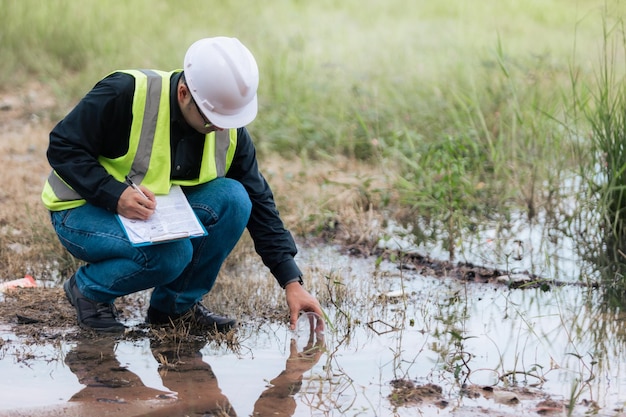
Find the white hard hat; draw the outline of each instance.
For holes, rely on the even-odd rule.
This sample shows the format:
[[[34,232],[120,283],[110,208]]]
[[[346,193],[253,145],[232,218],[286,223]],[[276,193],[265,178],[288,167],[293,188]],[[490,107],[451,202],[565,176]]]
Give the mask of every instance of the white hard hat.
[[[184,71],[186,82],[194,99],[205,116],[216,126],[222,128],[235,128],[242,127],[253,121],[256,116],[258,107],[257,98],[257,91],[259,80],[259,73],[256,61],[250,51],[236,38],[222,37],[199,39],[188,48],[184,60]]]

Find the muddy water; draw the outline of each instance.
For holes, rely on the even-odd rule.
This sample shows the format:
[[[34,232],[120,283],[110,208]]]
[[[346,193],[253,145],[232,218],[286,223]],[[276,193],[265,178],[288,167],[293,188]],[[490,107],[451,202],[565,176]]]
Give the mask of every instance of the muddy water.
[[[619,416],[626,400],[623,318],[620,312],[603,310],[593,291],[576,286],[511,290],[501,284],[480,284],[420,275],[419,271],[400,269],[395,264],[345,256],[330,248],[302,249],[298,260],[304,267],[339,278],[349,289],[350,303],[337,297],[327,311],[332,324],[320,340],[314,338],[325,350],[310,350],[308,334],[291,333],[283,324],[244,325],[240,330],[241,345],[234,351],[223,345],[203,342],[184,346],[177,351],[140,337],[133,341],[100,338],[50,344],[22,345],[8,326],[0,327],[0,334],[5,342],[0,349],[0,416],[106,415],[119,416],[145,415],[160,416],[206,415],[271,416],[413,416],[418,415],[469,416],[489,414],[501,416],[538,415],[566,415],[570,403],[573,416],[594,412],[603,416]]]

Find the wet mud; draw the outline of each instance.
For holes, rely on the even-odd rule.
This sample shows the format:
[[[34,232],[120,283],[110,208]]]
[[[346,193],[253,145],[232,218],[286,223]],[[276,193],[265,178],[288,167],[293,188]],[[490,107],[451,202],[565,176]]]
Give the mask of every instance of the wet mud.
[[[553,340],[510,352],[506,349],[532,338],[508,329],[525,327],[528,315],[548,322],[550,302],[535,293],[578,284],[557,281],[520,271],[514,273],[473,264],[441,261],[416,254],[408,255],[373,249],[371,242],[316,253],[305,247],[302,263],[310,276],[329,277],[326,287],[318,290],[330,293],[329,315],[336,328],[325,335],[296,339],[286,330],[286,313],[281,303],[254,307],[237,333],[216,338],[191,335],[183,331],[152,330],[142,322],[147,307],[145,297],[123,297],[115,303],[131,329],[123,335],[105,337],[78,329],[75,313],[55,281],[37,288],[17,289],[0,296],[0,416],[284,416],[456,416],[595,415],[624,417],[624,404],[618,393],[609,395],[603,409],[588,392],[571,397],[545,388],[545,379],[557,380],[553,386],[569,391],[576,381],[598,381],[593,373],[585,374],[587,362],[576,362],[583,369],[561,379],[549,375],[571,357],[572,345],[557,351],[547,352],[557,343]],[[42,179],[50,173],[45,161],[46,136],[51,126],[41,126],[38,114],[47,114],[56,103],[39,85],[31,90],[40,94],[26,107],[18,94],[0,96],[3,143],[15,143],[5,150],[3,162],[16,180],[6,182],[3,197],[12,196],[21,204],[13,212],[18,214],[23,204],[38,208]],[[527,362],[552,378],[524,369],[519,376],[500,366],[513,356],[511,370],[526,351],[530,352]],[[369,284],[367,296],[345,301],[344,286]],[[246,253],[237,261],[248,268],[239,275],[253,276],[264,267],[250,262]],[[12,240],[9,249],[22,266],[30,251]],[[496,377],[476,382],[485,362]],[[381,273],[374,257],[394,261]],[[505,306],[495,308],[492,317],[484,312],[505,297]],[[605,380],[612,380],[620,393],[619,378],[607,371]],[[529,290],[529,296],[509,293],[516,289]],[[281,168],[269,166],[269,171],[280,178]],[[524,298],[537,297],[537,303],[524,304]],[[352,313],[350,302],[365,307]],[[563,323],[574,322],[577,316],[564,316]],[[510,307],[519,305],[528,311],[517,313]],[[234,295],[230,306],[244,303]],[[337,259],[335,250],[350,258]],[[449,279],[461,285],[441,284]],[[14,220],[2,220],[3,228]],[[323,250],[326,242],[315,242]],[[541,302],[539,311],[530,311]],[[470,323],[478,315],[478,324]],[[580,311],[579,304],[570,309]]]
[[[132,327],[124,335],[104,336],[77,328],[74,309],[69,305],[61,288],[19,288],[7,292],[0,303],[0,322],[9,327],[18,339],[0,342],[13,345],[17,361],[27,364],[40,359],[30,356],[28,346],[47,344],[71,347],[59,358],[75,377],[80,388],[64,403],[32,408],[22,406],[0,412],[1,416],[82,416],[87,415],[110,416],[236,416],[237,409],[232,400],[223,392],[207,357],[202,352],[208,345],[219,346],[236,352],[240,347],[236,332],[227,335],[209,336],[193,335],[177,329],[153,329],[142,323],[142,314],[146,307],[142,297],[124,297],[116,303]],[[410,410],[430,410],[440,415],[517,415],[521,403],[527,404],[525,411],[546,415],[560,415],[568,409],[564,401],[553,400],[542,391],[516,387],[505,389],[488,385],[466,384],[461,391],[461,397],[484,401],[491,405],[476,409],[465,408],[460,413],[443,385],[431,383],[422,384],[408,378],[399,378],[389,382],[390,392],[384,401],[397,410],[393,415],[411,415]],[[291,339],[284,367],[272,378],[268,378],[266,385],[254,401],[252,416],[288,416],[307,415],[297,412],[297,397],[302,387],[304,375],[317,365],[322,355],[328,353],[323,336],[311,334],[302,347]],[[127,363],[121,363],[116,350],[121,342],[146,342],[146,353],[157,366],[160,388],[153,383],[147,386],[140,376],[131,371]],[[472,268],[466,266],[453,268],[447,263],[426,262],[401,263],[403,268],[427,270],[433,275],[465,279]],[[482,268],[472,276],[498,283],[499,272]],[[498,404],[513,408],[505,411],[494,409]],[[329,411],[325,415],[344,415],[340,412]],[[364,411],[363,415],[381,415]],[[22,353],[16,345],[25,347]],[[364,357],[363,366],[369,360]]]
[[[30,408],[22,404],[14,410],[0,410],[0,416],[97,416],[237,416],[229,400],[221,391],[218,380],[201,352],[210,343],[228,346],[237,331],[224,335],[194,335],[180,329],[164,328],[153,329],[135,319],[133,327],[122,335],[104,335],[82,330],[77,327],[73,308],[66,302],[62,289],[15,289],[6,293],[0,307],[0,322],[8,324],[20,339],[11,341],[0,339],[0,343],[19,345],[15,350],[18,362],[27,363],[37,361],[36,357],[31,356],[29,346],[47,344],[70,345],[70,350],[62,356],[63,363],[75,377],[82,388],[71,396],[64,405]],[[254,415],[263,416],[279,415],[292,416],[296,406],[293,396],[299,391],[304,373],[318,362],[323,351],[323,336],[312,334],[309,342],[299,351],[293,339],[285,369],[268,383],[267,389],[261,393],[254,405]],[[162,389],[146,386],[140,377],[131,371],[127,365],[120,363],[116,348],[121,341],[131,342],[149,340],[149,353],[158,365],[158,373]],[[122,309],[140,314],[143,305],[131,303],[132,298],[126,298],[120,303]]]

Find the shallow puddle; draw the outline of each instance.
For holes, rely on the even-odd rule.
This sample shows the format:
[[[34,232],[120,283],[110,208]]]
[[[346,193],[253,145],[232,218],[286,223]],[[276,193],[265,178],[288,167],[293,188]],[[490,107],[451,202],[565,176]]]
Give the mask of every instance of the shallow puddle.
[[[484,284],[422,275],[416,270],[402,269],[391,263],[342,255],[332,247],[300,249],[299,261],[302,266],[342,281],[348,300],[337,293],[332,306],[326,309],[331,323],[323,335],[323,350],[310,349],[308,333],[292,333],[286,325],[273,323],[244,324],[239,332],[237,349],[209,341],[174,346],[161,345],[148,336],[125,339],[86,337],[72,342],[22,343],[10,325],[0,327],[3,344],[0,348],[0,416],[39,415],[182,416],[186,415],[291,416],[411,416],[420,415],[461,416],[496,415],[501,416],[540,415],[621,415],[626,397],[623,314],[601,309],[593,291],[576,285],[546,288],[511,289],[499,283]],[[139,325],[141,312],[132,321]]]

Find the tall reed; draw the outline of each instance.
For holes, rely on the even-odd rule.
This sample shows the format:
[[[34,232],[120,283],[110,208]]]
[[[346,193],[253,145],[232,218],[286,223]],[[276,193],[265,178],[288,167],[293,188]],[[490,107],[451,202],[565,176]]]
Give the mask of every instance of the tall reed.
[[[499,42],[493,54],[469,77],[458,77],[448,83],[442,92],[441,119],[440,130],[421,134],[407,129],[391,139],[389,155],[399,173],[398,183],[404,203],[412,208],[415,223],[424,226],[420,232],[423,239],[443,239],[450,258],[454,260],[456,248],[462,240],[484,228],[491,227],[496,223],[506,226],[513,213],[525,213],[529,222],[535,221],[539,211],[546,211],[554,205],[555,191],[560,185],[560,171],[572,163],[567,152],[563,152],[568,146],[554,118],[560,96],[558,92],[564,80],[563,72],[554,68],[543,57],[528,57],[522,62],[507,54]]]
[[[594,271],[608,289],[615,289],[621,292],[626,289],[626,200],[626,90],[623,58],[626,51],[626,35],[624,23],[621,19],[612,25],[605,18],[603,45],[599,67],[593,84],[586,86],[573,77],[572,82],[575,93],[576,107],[588,127],[588,135],[579,134],[578,152],[581,162],[580,174],[583,192],[578,215],[579,246],[583,257],[590,262]]]

